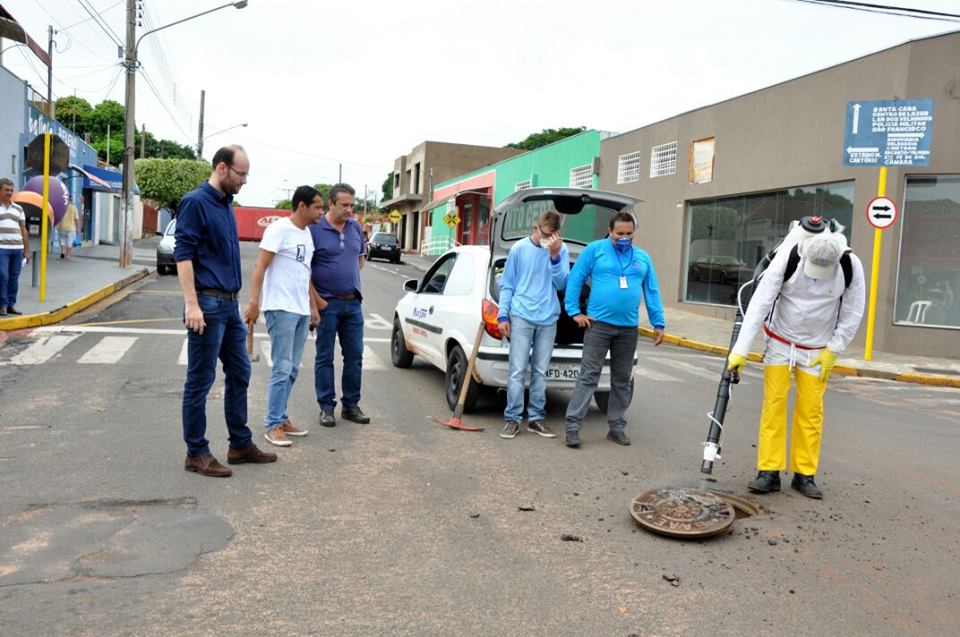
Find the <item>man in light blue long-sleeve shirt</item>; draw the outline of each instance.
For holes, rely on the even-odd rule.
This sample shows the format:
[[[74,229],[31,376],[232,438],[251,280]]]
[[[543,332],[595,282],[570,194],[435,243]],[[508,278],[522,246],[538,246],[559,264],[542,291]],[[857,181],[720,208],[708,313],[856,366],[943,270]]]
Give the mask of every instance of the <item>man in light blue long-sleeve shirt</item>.
[[[590,243],[579,256],[568,280],[565,301],[567,312],[577,324],[586,329],[580,373],[566,412],[566,445],[573,448],[580,447],[579,433],[592,396],[596,390],[606,354],[610,352],[611,388],[607,411],[609,427],[608,439],[622,445],[629,445],[630,441],[624,432],[626,424],[624,416],[632,398],[632,369],[638,336],[639,306],[642,297],[655,332],[654,345],[662,343],[665,322],[659,289],[652,261],[646,252],[631,244],[636,225],[631,213],[620,212],[611,219],[609,237]],[[587,278],[592,279],[586,315],[582,313],[579,304],[580,292]]]
[[[561,310],[557,291],[564,289],[569,271],[569,253],[559,234],[561,217],[557,211],[549,210],[541,215],[530,237],[519,241],[510,250],[501,280],[500,287],[498,323],[502,333],[510,339],[507,396],[507,406],[504,413],[505,424],[500,436],[504,438],[513,438],[519,433],[524,405],[525,372],[531,367],[527,430],[549,438],[557,437],[545,424],[546,376],[555,340],[557,321]]]

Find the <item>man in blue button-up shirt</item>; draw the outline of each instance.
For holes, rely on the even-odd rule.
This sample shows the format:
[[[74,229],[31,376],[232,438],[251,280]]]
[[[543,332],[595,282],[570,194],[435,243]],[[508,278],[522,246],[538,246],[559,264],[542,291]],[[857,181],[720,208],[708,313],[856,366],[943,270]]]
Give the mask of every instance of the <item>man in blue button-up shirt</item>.
[[[213,171],[209,179],[182,199],[177,214],[175,258],[185,303],[184,322],[188,332],[188,360],[182,407],[183,434],[187,447],[186,470],[214,477],[229,477],[233,472],[211,455],[206,437],[206,397],[215,380],[218,357],[223,363],[225,378],[225,416],[230,442],[228,464],[274,462],[277,454],[261,452],[252,442],[251,432],[247,425],[247,392],[251,369],[245,346],[247,330],[240,315],[236,296],[241,287],[241,264],[238,233],[231,201],[246,182],[249,171],[249,161],[241,146],[228,146],[218,150],[212,160]]]

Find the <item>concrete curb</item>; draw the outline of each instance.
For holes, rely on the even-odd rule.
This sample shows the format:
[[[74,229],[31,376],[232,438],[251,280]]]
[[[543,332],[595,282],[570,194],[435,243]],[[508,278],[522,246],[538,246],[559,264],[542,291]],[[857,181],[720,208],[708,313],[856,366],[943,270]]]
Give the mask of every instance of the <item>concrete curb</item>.
[[[912,372],[894,372],[839,364],[834,367],[834,374],[849,376],[869,378],[875,378],[933,386],[960,388],[960,378],[943,375]],[[720,356],[727,356],[729,347],[706,343],[670,334],[664,334],[664,342],[682,347],[705,352]],[[762,354],[753,352],[748,355],[748,360],[755,362],[762,362]],[[641,327],[638,329],[642,335],[653,338],[654,332],[651,328]]]
[[[38,327],[58,323],[102,300],[152,273],[154,268],[143,268],[115,283],[110,284],[54,310],[44,313],[27,315],[0,320],[0,331],[8,331]]]

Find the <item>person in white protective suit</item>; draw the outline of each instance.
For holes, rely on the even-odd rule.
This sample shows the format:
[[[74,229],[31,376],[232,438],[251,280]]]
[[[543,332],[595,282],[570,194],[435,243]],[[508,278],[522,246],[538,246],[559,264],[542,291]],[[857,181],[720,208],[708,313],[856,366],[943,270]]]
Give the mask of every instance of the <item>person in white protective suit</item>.
[[[757,476],[747,487],[755,493],[767,493],[780,490],[780,471],[786,469],[787,420],[788,396],[792,375],[797,385],[791,438],[790,469],[794,474],[791,486],[805,496],[820,499],[823,494],[814,481],[818,466],[823,424],[823,397],[836,360],[854,337],[863,315],[865,288],[862,263],[847,247],[846,239],[841,233],[828,230],[813,235],[799,230],[790,234],[764,273],[749,303],[741,330],[728,358],[728,369],[739,371],[745,363],[750,346],[760,329],[765,332],[764,365],[764,393],[757,448]],[[792,272],[787,276],[791,255],[794,251]]]

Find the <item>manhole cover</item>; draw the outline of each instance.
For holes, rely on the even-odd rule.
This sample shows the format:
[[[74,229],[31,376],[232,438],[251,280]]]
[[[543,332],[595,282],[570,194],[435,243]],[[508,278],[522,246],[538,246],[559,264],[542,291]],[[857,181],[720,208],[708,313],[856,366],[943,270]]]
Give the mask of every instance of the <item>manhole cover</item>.
[[[645,492],[635,498],[631,504],[631,515],[643,528],[654,533],[673,537],[688,538],[713,536],[725,532],[733,523],[736,516],[733,507],[722,498],[701,490],[681,488],[665,488]]]

